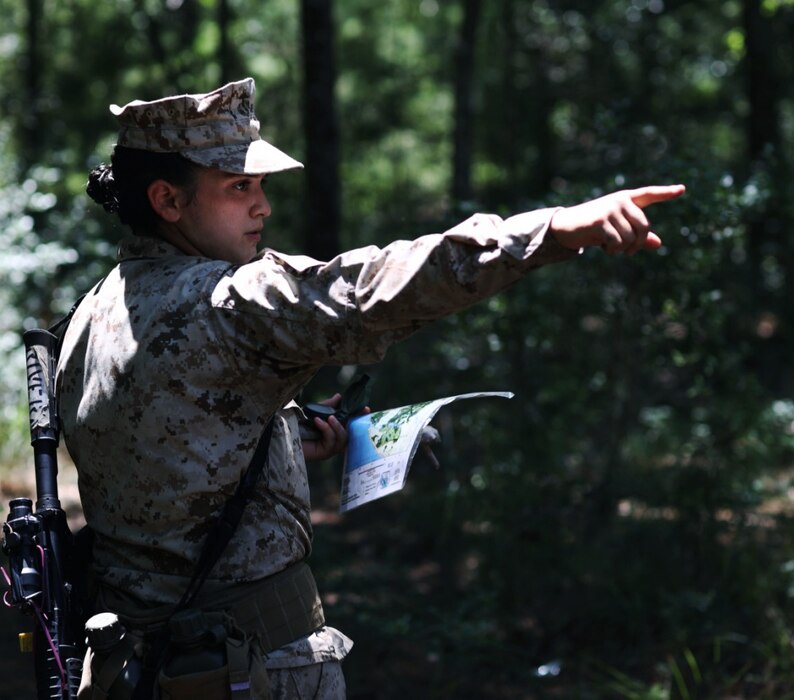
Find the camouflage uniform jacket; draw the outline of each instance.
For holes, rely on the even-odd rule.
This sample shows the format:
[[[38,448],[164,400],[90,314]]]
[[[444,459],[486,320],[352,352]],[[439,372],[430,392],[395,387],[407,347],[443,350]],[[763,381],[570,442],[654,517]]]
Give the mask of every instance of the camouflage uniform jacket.
[[[86,518],[96,531],[95,567],[100,583],[151,605],[174,603],[183,593],[211,521],[236,485],[270,416],[277,416],[268,464],[256,496],[207,584],[221,586],[264,578],[309,556],[312,534],[307,476],[297,425],[297,409],[284,408],[321,366],[379,361],[390,346],[430,322],[502,290],[536,267],[575,256],[546,234],[551,208],[504,219],[478,214],[447,232],[347,252],[326,263],[266,250],[244,265],[189,256],[157,238],[131,237],[121,242],[118,266],[83,299],[65,336],[58,372],[58,390],[65,441],[78,469],[80,494]]]

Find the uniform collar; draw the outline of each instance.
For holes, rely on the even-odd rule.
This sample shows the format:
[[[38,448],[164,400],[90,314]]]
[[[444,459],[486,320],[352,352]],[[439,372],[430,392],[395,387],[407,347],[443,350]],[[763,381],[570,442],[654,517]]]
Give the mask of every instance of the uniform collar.
[[[135,235],[131,235],[122,239],[118,247],[117,258],[118,262],[120,262],[134,258],[157,258],[179,256],[184,256],[185,254],[173,245],[159,238],[148,237]]]

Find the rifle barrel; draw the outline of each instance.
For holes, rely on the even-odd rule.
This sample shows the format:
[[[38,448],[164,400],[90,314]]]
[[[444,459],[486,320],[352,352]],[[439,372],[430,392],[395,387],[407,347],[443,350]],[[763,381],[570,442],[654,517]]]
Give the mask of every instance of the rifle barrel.
[[[57,450],[60,429],[55,392],[55,374],[57,358],[57,337],[45,329],[34,329],[23,333],[26,355],[30,427],[36,473],[37,509],[45,509],[60,508],[57,485]]]

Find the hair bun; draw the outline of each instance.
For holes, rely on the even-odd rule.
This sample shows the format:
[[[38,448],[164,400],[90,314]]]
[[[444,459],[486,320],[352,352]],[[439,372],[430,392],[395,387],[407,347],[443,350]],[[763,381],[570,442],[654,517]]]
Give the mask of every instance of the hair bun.
[[[91,170],[86,188],[87,194],[96,202],[102,205],[105,210],[110,213],[118,212],[119,206],[118,189],[114,178],[112,165],[103,163]]]

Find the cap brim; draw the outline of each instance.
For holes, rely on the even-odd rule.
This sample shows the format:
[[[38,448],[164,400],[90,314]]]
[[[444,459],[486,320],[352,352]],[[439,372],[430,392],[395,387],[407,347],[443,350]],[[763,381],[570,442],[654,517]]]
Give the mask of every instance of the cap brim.
[[[303,164],[288,155],[271,144],[263,140],[257,140],[247,144],[235,144],[207,149],[180,151],[181,155],[193,162],[203,166],[217,168],[226,172],[250,175],[262,175],[297,168],[303,168]]]

